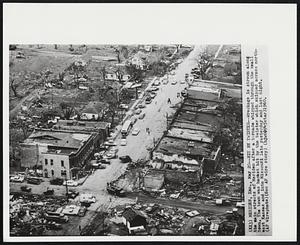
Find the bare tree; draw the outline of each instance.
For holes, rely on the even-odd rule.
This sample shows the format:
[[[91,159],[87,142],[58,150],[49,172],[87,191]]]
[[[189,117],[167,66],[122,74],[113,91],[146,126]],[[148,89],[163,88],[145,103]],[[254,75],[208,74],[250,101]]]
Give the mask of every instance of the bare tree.
[[[19,96],[17,92],[17,87],[18,89],[19,84],[16,84],[16,80],[14,78],[10,80],[10,86],[13,92],[15,97],[18,97]]]

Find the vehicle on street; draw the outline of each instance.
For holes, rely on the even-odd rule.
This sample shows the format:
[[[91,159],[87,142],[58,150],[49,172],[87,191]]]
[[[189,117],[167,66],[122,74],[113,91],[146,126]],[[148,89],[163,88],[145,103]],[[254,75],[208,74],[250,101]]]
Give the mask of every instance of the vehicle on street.
[[[122,136],[126,136],[128,135],[130,130],[132,127],[132,121],[130,120],[126,120],[123,125],[121,131]]]
[[[180,81],[181,84],[185,84],[187,82],[183,80]]]
[[[159,80],[155,80],[152,85],[153,86],[159,86],[160,85],[160,81]]]
[[[182,96],[185,97],[187,96],[187,91],[185,90],[184,89],[181,93]]]
[[[243,208],[245,207],[245,202],[237,202],[236,205],[236,207]]]
[[[139,108],[141,109],[147,107],[143,104],[139,104],[138,107]]]
[[[104,164],[110,165],[111,162],[109,160],[105,159],[101,159],[100,162]]]
[[[20,187],[21,191],[28,192],[28,193],[31,192],[32,188],[31,188],[27,186],[21,186],[21,189]]]
[[[44,192],[42,193],[45,195],[53,195],[54,193],[54,189],[48,189]]]
[[[121,188],[114,185],[110,183],[107,183],[107,190],[109,194],[116,195],[120,197],[125,197],[126,195],[125,191]]]
[[[39,185],[42,181],[42,179],[34,177],[30,177],[28,178],[27,176],[27,182],[28,184],[32,184]]]
[[[96,202],[96,198],[93,194],[87,193],[83,194],[82,193],[79,197],[79,199],[81,203],[94,203]]]
[[[67,197],[72,199],[76,198],[79,194],[79,192],[74,190],[68,190]]]
[[[156,97],[157,94],[155,92],[152,92],[151,91],[150,96],[152,99]]]
[[[138,135],[140,131],[139,128],[134,128],[132,132],[132,135]]]
[[[121,139],[120,144],[122,146],[126,146],[127,144],[127,140],[125,139]]]
[[[200,214],[197,210],[194,210],[186,212],[186,215],[189,217],[194,217]]]
[[[47,229],[52,230],[59,230],[63,229],[62,225],[53,221],[54,222],[48,222],[46,225]]]
[[[173,85],[176,85],[177,83],[178,82],[174,80],[170,83]]]
[[[149,91],[151,92],[158,91],[160,89],[157,87],[150,87]]]
[[[135,114],[139,115],[142,111],[141,109],[137,109],[136,111],[135,109]]]
[[[62,185],[64,181],[63,179],[59,178],[54,178],[56,179],[51,179],[50,182],[51,185]]]
[[[85,214],[87,210],[88,209],[84,206],[82,207],[80,207],[78,214],[79,217],[81,217],[85,216]]]
[[[128,108],[129,110],[129,106],[125,104],[121,104],[120,103],[119,108],[127,110]]]
[[[122,163],[125,163],[132,162],[132,160],[130,156],[126,155],[127,156],[122,156],[118,158],[120,159]]]
[[[106,158],[109,159],[116,158],[117,156],[118,149],[116,148],[111,148],[106,154]]]
[[[44,213],[44,216],[46,220],[50,221],[54,221],[60,223],[67,223],[69,220],[69,218],[65,215],[61,213],[53,214]]]
[[[78,182],[77,182],[73,180],[68,180],[66,181],[63,182],[64,187],[65,185],[70,186],[74,186],[74,187],[78,186]]]
[[[139,119],[143,119],[145,117],[145,113],[143,113],[139,115]]]
[[[12,176],[10,179],[10,181],[15,182],[20,182],[20,183],[24,182],[25,178],[25,176],[23,175],[14,175],[16,176]]]
[[[219,206],[226,206],[231,205],[231,204],[230,200],[224,199],[216,199],[216,205]]]
[[[167,85],[168,83],[168,79],[164,79],[163,82],[164,85]]]
[[[109,146],[114,146],[117,144],[112,140],[114,139],[111,139],[103,143],[106,145]]]
[[[134,123],[136,123],[137,119],[137,118],[138,117],[134,116],[130,119],[131,121],[132,126]]]
[[[158,208],[159,210],[159,205],[157,204],[153,204],[152,206],[152,204],[144,210],[148,213],[152,213],[156,211]]]
[[[145,101],[146,104],[150,104],[152,102],[152,98],[151,97],[147,97],[145,100]]]

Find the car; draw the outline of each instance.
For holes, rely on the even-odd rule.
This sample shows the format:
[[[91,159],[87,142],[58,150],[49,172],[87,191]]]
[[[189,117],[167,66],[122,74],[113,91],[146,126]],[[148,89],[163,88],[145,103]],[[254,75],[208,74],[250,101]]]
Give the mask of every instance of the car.
[[[101,163],[109,165],[111,162],[109,160],[105,159],[101,159],[100,161]]]
[[[174,80],[170,83],[173,85],[176,85],[177,83],[178,82]]]
[[[124,156],[119,157],[119,158],[123,164],[124,163],[132,162],[132,160],[130,156],[126,155]]]
[[[139,128],[134,128],[132,132],[132,135],[138,135],[140,131]]]
[[[194,217],[200,214],[197,210],[194,210],[186,212],[186,215],[189,217]]]
[[[50,182],[51,185],[62,185],[64,181],[63,179],[59,178],[54,178],[56,179],[51,179]]]
[[[76,198],[79,194],[79,192],[74,190],[69,190],[67,194],[67,197],[72,199]]]
[[[157,94],[155,92],[152,92],[151,91],[150,96],[152,99],[156,97]]]
[[[157,204],[152,204],[144,210],[148,213],[152,213],[156,211],[158,208],[159,210],[159,205]]]
[[[45,213],[44,216],[47,221],[54,221],[60,223],[67,223],[69,220],[69,218],[65,215],[61,213],[53,214],[51,214]]]
[[[93,194],[87,193],[83,194],[82,193],[79,197],[79,199],[81,203],[94,203],[96,202],[96,198]]]
[[[10,181],[15,182],[20,182],[20,183],[24,182],[25,178],[25,176],[23,175],[14,175],[16,176],[12,176],[10,179]]]
[[[236,207],[243,208],[245,207],[245,202],[237,202],[236,205]]]
[[[167,85],[168,83],[168,79],[164,79],[163,82],[164,85]]]
[[[110,139],[104,143],[105,145],[112,146],[116,146],[116,143],[112,140],[114,139]]]
[[[27,176],[27,182],[28,184],[32,184],[39,185],[42,181],[42,179],[34,177],[30,177],[28,178]]]
[[[67,180],[63,182],[64,187],[65,185],[70,186],[74,186],[74,187],[78,186],[78,182],[77,182],[73,180]]]
[[[85,216],[85,214],[87,210],[87,209],[84,205],[82,208],[81,206],[78,212],[78,216],[81,217]]]
[[[120,144],[122,146],[126,146],[127,144],[127,140],[125,139],[121,139]]]
[[[53,221],[52,222],[48,222],[46,225],[47,229],[52,230],[59,230],[63,229],[62,225],[57,223]]]
[[[145,104],[139,104],[138,107],[139,108],[141,109],[146,107]]]
[[[141,109],[137,109],[136,111],[135,109],[135,114],[139,115],[142,111]]]
[[[181,84],[185,84],[187,82],[183,80],[180,81]]]
[[[27,192],[31,192],[32,188],[31,188],[27,186],[21,186],[20,190],[21,188],[21,191]]]
[[[149,91],[151,92],[158,91],[160,89],[157,87],[150,87]]]
[[[187,95],[187,91],[185,90],[181,92],[181,95],[184,97],[188,96]]]
[[[153,86],[159,86],[160,85],[160,81],[159,80],[155,80],[152,85]]]
[[[139,115],[139,119],[143,119],[145,117],[145,113],[143,113]]]
[[[53,195],[54,193],[54,189],[48,189],[44,192],[42,193],[45,195]]]
[[[128,108],[129,110],[129,106],[125,104],[121,104],[120,103],[119,108],[127,110]]]
[[[137,119],[137,117],[133,116],[135,117],[133,117],[130,119],[132,123],[132,124],[136,123]]]
[[[145,100],[145,101],[146,104],[150,104],[152,102],[152,98],[151,97],[147,97]]]
[[[121,188],[116,186],[111,183],[107,183],[107,190],[109,194],[116,195],[120,197],[124,197],[126,196],[126,192]]]
[[[117,156],[118,149],[115,149],[113,148],[109,150],[106,154],[106,158],[109,159],[116,158]]]

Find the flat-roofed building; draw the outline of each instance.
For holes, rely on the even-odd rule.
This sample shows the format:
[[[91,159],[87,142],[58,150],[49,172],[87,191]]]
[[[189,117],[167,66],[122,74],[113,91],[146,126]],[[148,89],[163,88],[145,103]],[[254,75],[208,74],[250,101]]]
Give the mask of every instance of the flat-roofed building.
[[[95,133],[87,133],[71,131],[48,130],[44,129],[37,129],[21,144],[21,167],[31,168],[38,165],[42,166],[44,177],[63,178],[73,178],[73,171],[84,166],[94,149],[94,141]]]

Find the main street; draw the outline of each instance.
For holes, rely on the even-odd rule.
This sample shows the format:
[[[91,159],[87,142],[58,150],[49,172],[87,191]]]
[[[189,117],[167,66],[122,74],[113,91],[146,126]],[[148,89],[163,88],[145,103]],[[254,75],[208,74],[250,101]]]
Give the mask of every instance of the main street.
[[[120,146],[121,135],[118,136],[115,141],[119,150],[118,152],[118,156],[128,155],[135,161],[142,159],[145,160],[149,159],[149,149],[154,146],[154,139],[158,140],[163,135],[163,131],[166,130],[167,125],[166,114],[170,115],[175,112],[175,109],[171,106],[180,102],[181,98],[177,97],[177,94],[181,92],[188,84],[180,82],[185,80],[185,74],[190,72],[191,68],[195,67],[199,54],[204,51],[205,46],[196,46],[186,59],[182,63],[178,65],[174,75],[170,76],[168,84],[161,84],[157,92],[157,96],[152,100],[151,104],[146,105],[146,108],[142,109],[142,113],[146,113],[144,119],[140,119],[134,124],[134,128],[140,128],[140,133],[136,136],[131,135],[131,132],[127,137],[127,146]],[[81,192],[86,192],[95,194],[97,198],[98,202],[92,206],[96,209],[101,206],[108,200],[108,195],[106,191],[106,183],[116,179],[125,172],[127,164],[121,163],[119,159],[113,159],[106,169],[97,170],[87,179],[83,185],[77,188]],[[146,128],[150,128],[150,134],[146,134]],[[173,85],[170,83],[175,80],[178,84]],[[171,104],[167,104],[168,99],[171,99]],[[135,108],[131,108],[132,113]]]

